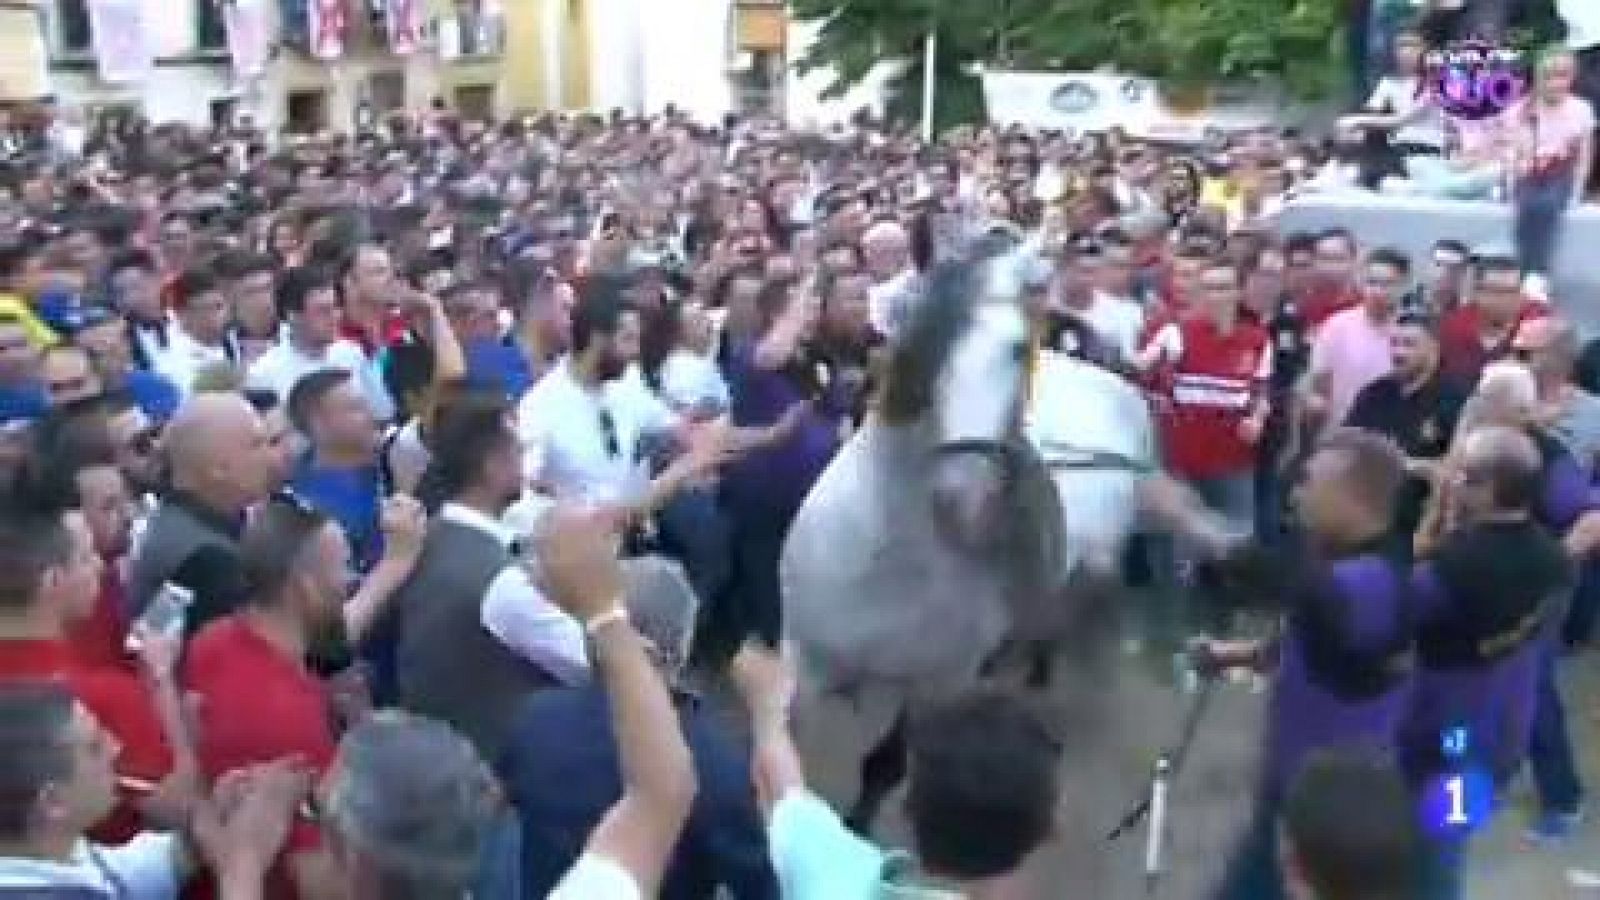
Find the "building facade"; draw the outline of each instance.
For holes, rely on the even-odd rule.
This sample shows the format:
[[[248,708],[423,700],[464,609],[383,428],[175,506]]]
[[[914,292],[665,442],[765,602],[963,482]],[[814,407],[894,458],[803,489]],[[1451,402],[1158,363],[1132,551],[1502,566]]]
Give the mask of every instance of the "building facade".
[[[81,109],[87,113],[116,109],[138,111],[153,121],[181,121],[197,123],[226,120],[237,104],[230,73],[226,34],[218,7],[209,0],[145,0],[143,42],[152,59],[142,73],[104,77],[97,52],[94,0],[43,0],[38,26],[49,55],[49,92],[65,106]],[[133,9],[137,4],[120,4],[123,10]]]
[[[878,105],[881,91],[875,80],[839,100],[823,99],[832,77],[825,71],[800,77],[792,65],[813,38],[815,27],[790,21],[783,0],[0,0],[0,101],[55,96],[63,106],[88,112],[126,108],[156,122],[220,123],[245,114],[267,129],[297,132],[344,131],[393,109],[424,109],[437,99],[470,117],[548,110],[654,113],[672,106],[709,121],[731,112],[779,114],[798,122],[821,123],[843,119],[858,107]],[[332,14],[343,26],[336,53],[314,42],[317,25]],[[390,16],[402,7],[416,20],[415,41],[397,41]],[[109,30],[142,36],[140,42],[96,41],[96,23],[116,22]],[[259,29],[240,31],[240,7],[259,15]],[[251,37],[253,67],[240,60],[241,34]],[[129,46],[146,64],[127,65]]]
[[[616,108],[630,114],[656,113],[671,105],[708,121],[729,113],[768,113],[819,120],[842,119],[859,107],[881,105],[881,78],[837,102],[821,96],[833,80],[827,71],[800,78],[792,66],[815,36],[815,27],[791,21],[782,0],[520,0],[506,7],[509,54],[502,71],[506,106],[512,109],[608,112]]]
[[[0,0],[0,103],[11,104],[27,103],[38,99],[49,92],[48,54],[40,25],[41,13],[38,0]]]
[[[136,111],[155,122],[179,121],[199,125],[231,121],[242,113],[269,129],[349,131],[363,117],[403,108],[422,109],[438,98],[472,116],[500,113],[500,63],[507,33],[500,0],[36,0],[9,7],[13,0],[0,1],[0,64],[0,91],[25,96],[53,95],[64,105],[89,112],[117,108]],[[11,47],[26,47],[29,33],[49,59],[46,85],[27,84],[25,58]],[[328,16],[342,23],[337,54],[312,47],[312,31]],[[96,23],[122,25],[116,31],[141,35],[137,44],[96,39]],[[396,38],[391,6],[405,9],[413,41]],[[151,59],[147,66],[119,66],[130,46]],[[247,41],[254,66],[238,65],[239,41]],[[242,8],[251,10],[248,16],[229,21]]]

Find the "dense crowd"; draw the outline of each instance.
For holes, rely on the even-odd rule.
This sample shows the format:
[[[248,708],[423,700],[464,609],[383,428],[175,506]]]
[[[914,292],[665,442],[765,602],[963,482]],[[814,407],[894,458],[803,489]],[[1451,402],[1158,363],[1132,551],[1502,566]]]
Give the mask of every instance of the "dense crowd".
[[[1209,668],[1275,672],[1258,813],[1225,888],[1228,898],[1456,897],[1465,835],[1421,829],[1416,808],[1465,758],[1495,793],[1527,765],[1544,804],[1529,836],[1556,842],[1578,825],[1583,801],[1556,673],[1591,638],[1600,592],[1587,561],[1600,536],[1600,405],[1579,335],[1547,285],[1550,217],[1518,230],[1516,248],[1467,247],[1443,234],[1422,260],[1341,230],[1279,236],[1269,218],[1288,195],[1338,181],[1355,148],[1259,129],[1204,150],[996,127],[959,129],[932,145],[867,118],[816,134],[762,120],[543,116],[485,125],[435,109],[360,132],[278,141],[246,125],[211,131],[117,119],[78,134],[62,124],[6,122],[0,189],[0,626],[0,896],[494,898],[1014,897],[1056,817],[1061,745],[1020,694],[986,686],[918,714],[907,740],[912,854],[885,853],[811,792],[789,729],[794,678],[782,656],[778,564],[786,532],[815,480],[873,409],[887,354],[918,312],[928,274],[983,234],[1009,234],[1034,260],[1032,358],[1075,353],[1140,384],[1157,416],[1166,470],[1145,499],[1159,509],[1199,501],[1292,569],[1279,641],[1237,641],[1228,569],[1157,533],[1133,541],[1126,576],[1152,599],[1124,632],[1129,646],[1183,647]],[[1593,114],[1570,93],[1571,57],[1554,55],[1528,108],[1571,112],[1573,128],[1517,131],[1538,116],[1508,116],[1499,146],[1525,146],[1505,176],[1569,203],[1590,161]],[[1389,104],[1349,128],[1409,127],[1408,157],[1475,166]],[[732,676],[747,735],[688,688]]]

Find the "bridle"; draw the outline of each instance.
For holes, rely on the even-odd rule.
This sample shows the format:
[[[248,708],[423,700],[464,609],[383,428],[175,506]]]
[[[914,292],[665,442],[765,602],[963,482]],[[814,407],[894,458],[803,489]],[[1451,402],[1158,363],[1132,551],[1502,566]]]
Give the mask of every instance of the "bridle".
[[[1159,470],[1154,464],[1112,451],[1092,449],[1059,442],[1045,442],[1037,448],[1045,468],[1050,471],[1119,471],[1140,474],[1151,474]],[[1021,455],[1026,447],[1025,440],[1020,434],[1008,439],[984,438],[964,438],[941,442],[931,449],[935,458],[972,455],[988,459],[1000,465],[1008,482],[1013,478],[1023,462]]]

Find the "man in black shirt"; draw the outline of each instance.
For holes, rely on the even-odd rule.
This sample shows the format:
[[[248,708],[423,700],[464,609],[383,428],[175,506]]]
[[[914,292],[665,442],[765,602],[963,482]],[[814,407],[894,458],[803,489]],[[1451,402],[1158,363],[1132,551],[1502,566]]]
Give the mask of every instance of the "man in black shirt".
[[[1397,504],[1396,529],[1400,535],[1414,535],[1422,516],[1435,464],[1447,451],[1468,392],[1442,375],[1439,364],[1439,347],[1434,320],[1422,312],[1408,311],[1401,314],[1391,332],[1392,372],[1365,387],[1358,395],[1344,424],[1382,434],[1396,442],[1406,455],[1410,478]]]

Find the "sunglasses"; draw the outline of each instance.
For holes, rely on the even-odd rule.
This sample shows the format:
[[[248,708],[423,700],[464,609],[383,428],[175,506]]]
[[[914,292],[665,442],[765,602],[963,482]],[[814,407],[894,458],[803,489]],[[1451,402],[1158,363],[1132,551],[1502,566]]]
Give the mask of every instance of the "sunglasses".
[[[611,458],[616,458],[622,455],[615,422],[609,410],[602,407],[597,414],[607,456]]]

